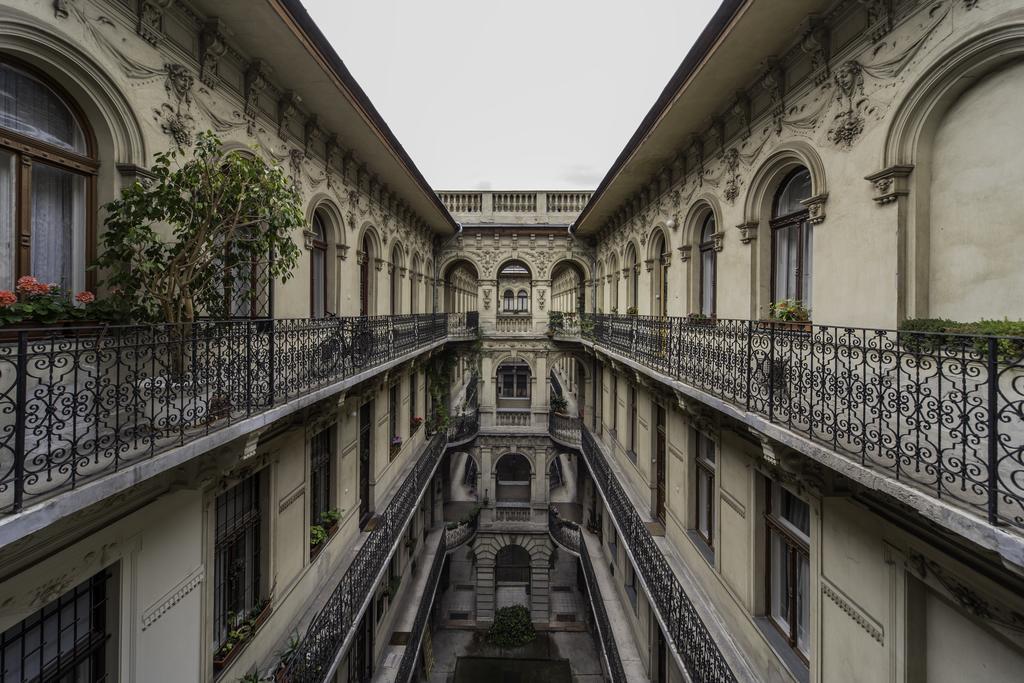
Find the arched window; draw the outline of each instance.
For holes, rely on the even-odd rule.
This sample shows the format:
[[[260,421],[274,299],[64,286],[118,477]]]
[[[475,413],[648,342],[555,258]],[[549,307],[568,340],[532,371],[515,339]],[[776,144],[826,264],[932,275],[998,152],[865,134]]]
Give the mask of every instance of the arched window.
[[[390,269],[390,315],[397,315],[401,313],[401,276],[400,272],[401,262],[401,252],[397,246],[393,247]]]
[[[12,289],[18,276],[32,275],[43,283],[56,283],[68,290],[84,289],[86,282],[86,264],[91,258],[95,210],[91,199],[97,165],[91,143],[92,137],[75,105],[57,89],[29,68],[7,61],[0,61],[0,221],[0,288]]]
[[[360,316],[366,316],[370,314],[371,280],[371,260],[374,256],[372,245],[372,241],[369,234],[365,234],[362,241],[362,259],[360,263]]]
[[[327,261],[327,232],[320,211],[314,211],[312,230],[314,234],[312,243],[311,260],[311,316],[317,318],[326,315],[327,295],[327,279],[326,275]]]
[[[420,266],[419,256],[417,254],[412,261],[412,267],[409,272],[410,282],[410,313],[415,314],[419,312],[418,298],[419,294],[418,289],[418,281]]]
[[[627,270],[627,297],[628,307],[635,310],[638,309],[638,295],[639,273],[636,251],[632,244],[628,248],[624,262],[624,266]]]
[[[609,262],[609,271],[608,275],[609,281],[609,312],[614,313],[618,313],[619,297],[619,290],[620,274],[618,268],[618,264],[616,259],[612,257]]]
[[[790,173],[782,183],[774,201],[771,221],[772,237],[772,301],[777,302],[784,299],[800,300],[807,309],[811,307],[812,242],[812,228],[807,207],[800,201],[810,198],[812,189],[810,172],[805,168],[799,167]]]
[[[716,232],[716,221],[713,213],[709,211],[703,222],[700,235],[700,313],[707,316],[715,315],[716,305],[716,252],[714,242],[714,236]]]
[[[528,310],[528,293],[524,290],[519,290],[517,297],[517,311],[524,312]]]
[[[503,306],[504,310],[509,312],[514,310],[514,295],[513,290],[509,289],[504,291],[503,298]]]
[[[653,269],[655,276],[652,283],[654,296],[654,303],[653,312],[658,316],[667,316],[668,292],[668,264],[665,255],[666,248],[664,235],[659,231],[655,234],[652,255],[654,260]]]

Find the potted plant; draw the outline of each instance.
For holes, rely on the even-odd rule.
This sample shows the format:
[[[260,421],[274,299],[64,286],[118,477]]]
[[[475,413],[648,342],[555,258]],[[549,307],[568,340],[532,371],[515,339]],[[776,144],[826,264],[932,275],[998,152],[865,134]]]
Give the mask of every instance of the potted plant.
[[[276,683],[283,683],[287,680],[286,675],[288,664],[294,656],[301,644],[301,640],[297,632],[293,632],[289,638],[284,648],[277,653],[278,663],[274,675]]]
[[[310,553],[311,557],[316,557],[323,548],[328,537],[326,530],[318,524],[310,526]]]
[[[390,445],[390,453],[393,458],[400,450],[402,446],[403,441],[401,436],[393,436]]]
[[[560,395],[553,395],[550,401],[551,409],[556,413],[564,414],[568,408],[568,403],[567,399]]]
[[[711,316],[701,313],[691,313],[687,315],[686,322],[691,325],[700,325],[707,326],[714,325],[715,321],[715,316]]]
[[[775,327],[786,331],[805,332],[810,332],[812,328],[810,321],[810,310],[806,308],[802,301],[795,299],[784,299],[769,305],[771,319],[762,325],[770,328]]]
[[[333,535],[337,529],[338,523],[341,517],[341,511],[335,508],[323,512],[320,517],[320,524],[324,529],[329,537]]]
[[[410,421],[411,432],[414,433],[423,423],[423,418],[419,416],[413,416]]]
[[[638,308],[635,306],[629,306],[626,311],[627,315],[634,315],[632,316],[638,315]]]
[[[213,662],[215,672],[226,668],[242,649],[242,645],[246,643],[264,622],[268,618],[270,611],[270,601],[266,600],[246,613],[229,613],[228,622],[233,625],[228,634],[227,638],[215,652]]]
[[[110,301],[99,302],[91,291],[81,291],[73,296],[55,283],[42,283],[33,275],[19,277],[14,290],[0,290],[0,327],[36,328],[51,333],[55,326],[64,327],[86,325],[101,320],[112,320]]]

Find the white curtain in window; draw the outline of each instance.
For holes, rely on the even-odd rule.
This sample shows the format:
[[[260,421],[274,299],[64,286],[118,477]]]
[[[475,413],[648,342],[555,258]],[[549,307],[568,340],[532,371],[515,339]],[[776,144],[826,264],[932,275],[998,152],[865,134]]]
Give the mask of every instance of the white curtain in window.
[[[0,64],[0,126],[52,145],[83,154],[87,152],[84,134],[71,110],[53,90],[26,72],[8,64]]]
[[[85,180],[83,176],[37,162],[32,165],[31,209],[32,221],[31,273],[43,283],[56,283],[69,290],[81,285],[73,280],[73,253],[75,244],[85,232],[84,218]]]
[[[12,289],[14,285],[15,261],[16,256],[15,251],[16,207],[15,203],[16,193],[15,185],[16,179],[15,155],[4,151],[0,150],[0,289]]]

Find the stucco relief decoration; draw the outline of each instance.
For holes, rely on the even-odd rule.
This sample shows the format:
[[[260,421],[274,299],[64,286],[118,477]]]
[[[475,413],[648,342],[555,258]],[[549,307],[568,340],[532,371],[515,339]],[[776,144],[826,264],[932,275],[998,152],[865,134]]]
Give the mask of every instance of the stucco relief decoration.
[[[927,583],[954,600],[960,607],[975,617],[986,621],[1003,630],[1010,631],[1012,636],[1019,641],[1024,631],[1024,615],[1007,608],[997,599],[980,594],[954,574],[935,562],[918,553],[912,552],[907,561],[909,568]]]
[[[244,109],[243,114],[247,124],[247,130],[251,136],[255,131],[259,105],[259,95],[268,85],[267,73],[269,69],[262,60],[257,59],[251,62],[245,74],[244,91]]]
[[[217,19],[210,19],[204,27],[200,35],[200,81],[207,86],[213,88],[217,83],[217,69],[220,58],[227,52],[227,46],[225,38],[228,29]]]
[[[734,147],[728,150],[725,156],[725,163],[727,171],[727,176],[724,193],[724,197],[730,204],[734,203],[739,195],[740,188],[739,165],[739,151]]]
[[[538,306],[541,311],[545,310],[545,302],[546,290],[543,288],[538,288]]]
[[[782,133],[783,118],[785,114],[784,87],[784,71],[775,59],[768,59],[765,64],[765,70],[761,79],[761,87],[767,93],[770,103],[770,113],[772,121],[772,128],[777,136]]]
[[[154,111],[154,118],[160,124],[161,130],[171,138],[177,149],[182,149],[192,144],[195,121],[191,114],[192,94],[194,79],[188,68],[180,64],[169,63],[165,65],[166,76],[164,85],[168,100]]]
[[[66,19],[69,15],[69,6],[75,0],[54,0],[53,4],[55,17],[59,19]]]
[[[162,36],[163,14],[171,5],[174,0],[140,0],[137,7],[137,33],[145,40],[155,46]]]
[[[864,6],[867,12],[868,18],[868,33],[873,42],[877,42],[886,36],[893,28],[893,0],[858,0]]]
[[[280,99],[278,105],[278,123],[277,134],[283,140],[287,140],[287,134],[291,122],[300,112],[299,106],[302,102],[301,97],[291,91],[287,91]]]
[[[861,66],[858,62],[852,60],[843,63],[834,74],[836,98],[840,105],[840,110],[833,119],[832,127],[828,130],[828,140],[843,148],[849,149],[864,129],[865,121],[861,112],[863,108],[871,106],[864,94],[864,78]]]

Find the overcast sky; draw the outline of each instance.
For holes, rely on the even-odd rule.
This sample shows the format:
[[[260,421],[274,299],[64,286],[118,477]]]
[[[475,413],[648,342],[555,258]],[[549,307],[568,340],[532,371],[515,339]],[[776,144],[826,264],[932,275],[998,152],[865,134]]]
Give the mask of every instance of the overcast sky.
[[[716,0],[349,0],[301,0],[434,189],[595,189],[717,7]]]

